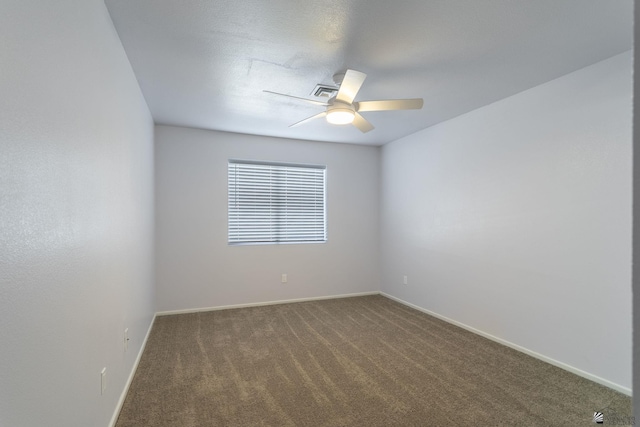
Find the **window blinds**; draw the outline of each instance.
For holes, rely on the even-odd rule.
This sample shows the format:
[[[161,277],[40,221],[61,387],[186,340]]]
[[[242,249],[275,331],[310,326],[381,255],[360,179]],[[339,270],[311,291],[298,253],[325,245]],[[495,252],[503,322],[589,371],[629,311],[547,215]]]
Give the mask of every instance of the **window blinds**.
[[[281,243],[306,243],[326,241],[325,213],[325,166],[314,166],[230,160],[228,164],[228,244]]]

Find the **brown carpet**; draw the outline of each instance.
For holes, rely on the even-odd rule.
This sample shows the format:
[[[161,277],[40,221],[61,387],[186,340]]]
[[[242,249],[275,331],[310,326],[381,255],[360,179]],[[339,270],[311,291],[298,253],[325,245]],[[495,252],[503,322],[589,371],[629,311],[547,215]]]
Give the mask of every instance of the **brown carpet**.
[[[629,397],[380,296],[359,297],[157,317],[116,427],[142,426],[497,426],[593,426],[593,411],[602,410],[606,421],[621,421],[631,413]]]

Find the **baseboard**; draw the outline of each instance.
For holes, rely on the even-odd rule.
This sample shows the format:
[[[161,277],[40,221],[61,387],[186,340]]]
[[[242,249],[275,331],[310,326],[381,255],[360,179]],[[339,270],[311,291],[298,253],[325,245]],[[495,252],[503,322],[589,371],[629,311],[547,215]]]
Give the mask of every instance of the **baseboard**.
[[[142,344],[132,368],[127,381],[116,406],[114,413],[108,427],[115,427],[121,410],[133,379],[137,369],[145,348],[156,317],[156,314],[152,319]]]
[[[263,302],[242,304],[220,306],[181,310],[165,311],[156,313],[156,316],[161,316],[179,314],[184,314],[201,312],[222,310],[239,308],[254,307],[272,305],[311,301],[333,299],[374,295],[379,295],[380,291],[373,291],[371,292],[367,292],[346,294],[325,296],[294,299]]]
[[[632,390],[630,389],[567,364],[548,357],[536,352],[487,333],[429,310],[408,302],[381,291],[380,295],[427,314],[454,325],[501,344],[560,368],[627,395],[632,397]]]

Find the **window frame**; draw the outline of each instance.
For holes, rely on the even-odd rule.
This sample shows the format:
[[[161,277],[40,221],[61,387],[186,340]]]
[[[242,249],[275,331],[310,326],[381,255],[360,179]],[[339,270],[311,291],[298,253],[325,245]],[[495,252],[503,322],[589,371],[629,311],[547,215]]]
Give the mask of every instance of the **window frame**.
[[[327,242],[327,165],[298,163],[265,161],[230,158],[227,162],[227,246],[257,245],[320,244]],[[314,234],[323,236],[319,239],[299,240],[295,238],[296,233],[286,228],[283,234],[271,234],[270,238],[243,240],[238,238],[239,218],[232,225],[232,215],[238,215],[238,213],[232,213],[232,204],[237,203],[238,197],[232,198],[232,168],[236,165],[247,165],[259,168],[264,167],[270,170],[270,174],[274,171],[284,173],[285,177],[279,184],[285,186],[288,191],[291,185],[287,185],[287,173],[291,174],[294,170],[308,170],[321,171],[322,185],[321,199],[322,203],[321,220],[314,223],[322,225],[322,232]],[[282,223],[271,222],[269,230],[277,230],[278,226],[282,227]],[[286,203],[283,207],[285,218],[289,213]],[[271,196],[274,194],[270,193],[269,201],[278,199]],[[270,185],[271,191],[278,183]],[[314,178],[309,178],[310,183]],[[309,193],[316,191],[312,189]],[[282,203],[282,199],[277,202]],[[310,184],[311,189],[314,186]],[[314,212],[311,208],[310,212]]]

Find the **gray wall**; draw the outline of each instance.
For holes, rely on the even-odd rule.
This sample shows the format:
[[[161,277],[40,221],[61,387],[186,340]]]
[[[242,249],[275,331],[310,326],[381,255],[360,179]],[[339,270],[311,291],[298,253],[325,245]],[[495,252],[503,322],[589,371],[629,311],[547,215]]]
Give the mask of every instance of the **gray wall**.
[[[54,426],[108,426],[153,317],[153,123],[129,64],[102,0],[63,0],[52,2],[24,0],[1,3],[0,11],[0,234],[0,425],[13,427]],[[107,390],[101,396],[100,371],[107,366]],[[124,353],[123,332],[127,326],[130,331],[130,350]]]
[[[379,290],[378,249],[378,181],[379,151],[377,147],[310,142],[164,126],[156,126],[157,306],[158,312],[367,292]],[[327,222],[328,242],[323,244],[254,245],[232,246],[227,245],[227,162],[230,158],[299,163],[323,164],[327,166]],[[282,273],[288,274],[288,284],[281,284]]]
[[[382,290],[391,295],[546,358],[571,370],[587,372],[592,378],[628,393],[631,388],[631,94],[632,74],[630,51],[394,142],[383,147],[381,211]],[[408,285],[403,285],[403,275],[408,275]]]

